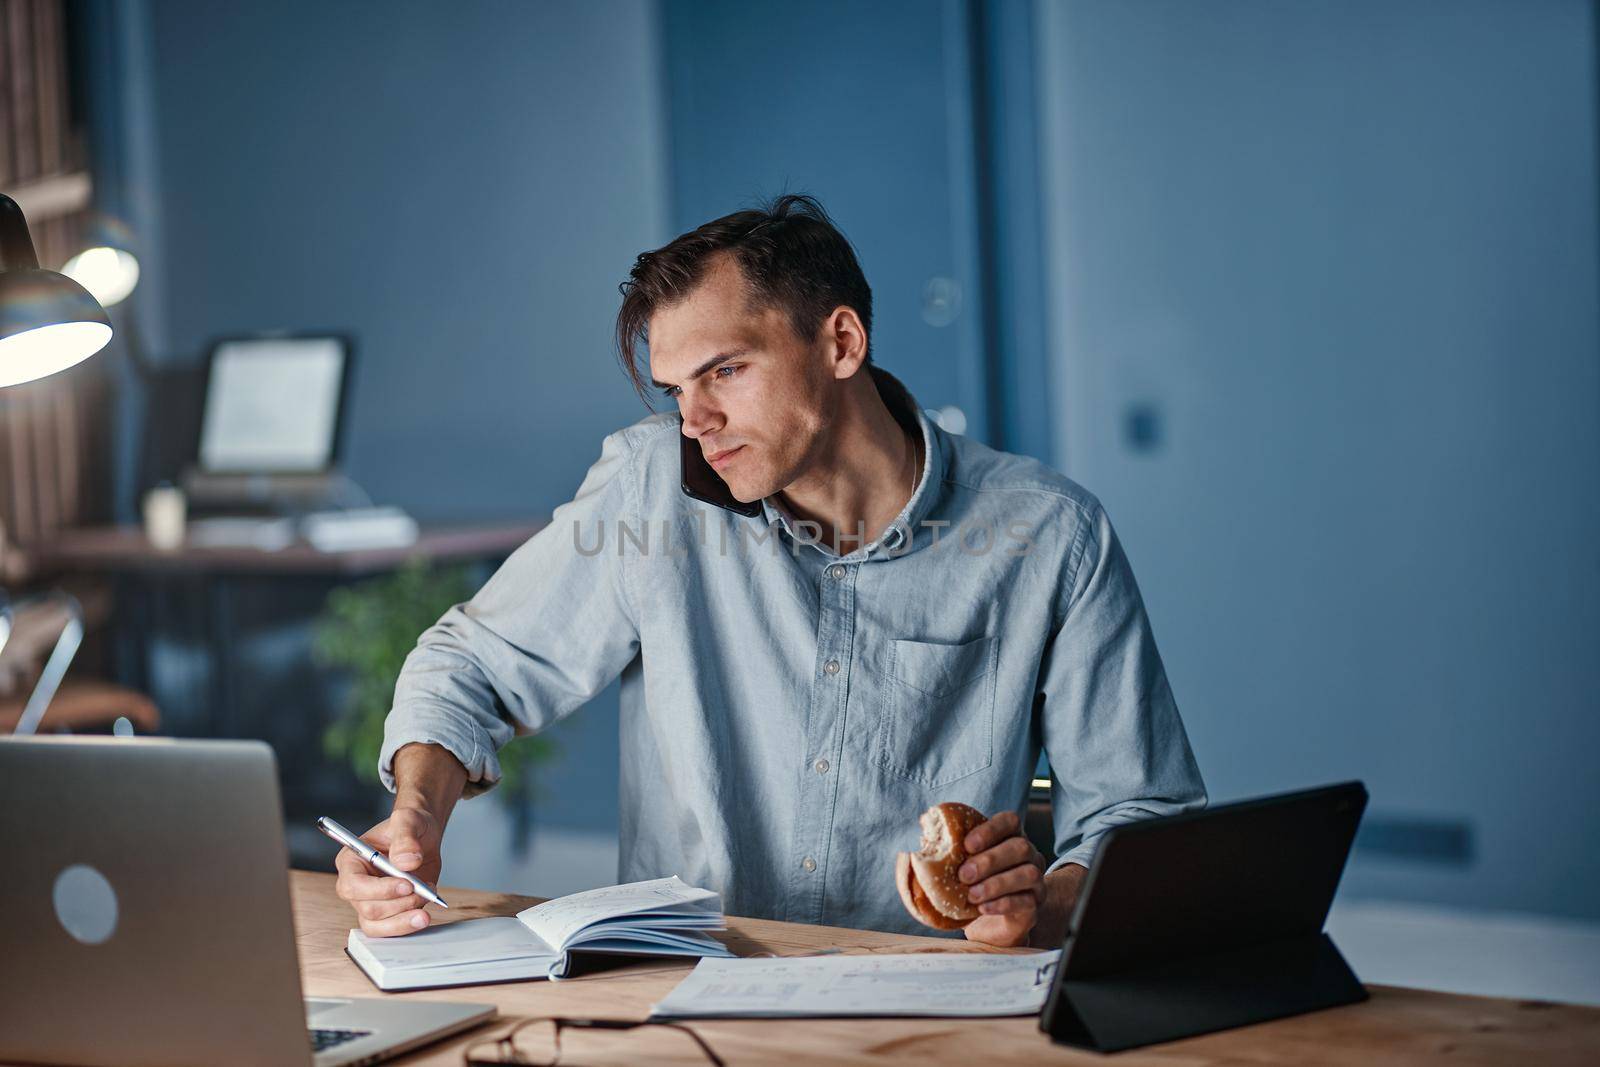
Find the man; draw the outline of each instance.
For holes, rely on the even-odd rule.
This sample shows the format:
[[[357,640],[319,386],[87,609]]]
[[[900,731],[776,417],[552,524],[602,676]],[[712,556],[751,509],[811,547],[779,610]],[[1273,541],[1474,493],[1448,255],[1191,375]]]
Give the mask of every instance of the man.
[[[870,363],[871,293],[848,242],[811,198],[788,196],[709,223],[638,259],[623,290],[617,337],[624,366],[643,396],[637,346],[647,341],[651,381],[676,407],[608,436],[577,493],[483,588],[422,635],[398,681],[379,768],[396,797],[392,816],[366,834],[404,869],[437,879],[441,836],[455,801],[497,781],[499,745],[564,717],[621,675],[621,872],[624,881],[672,875],[720,891],[729,914],[924,933],[903,908],[894,881],[894,853],[917,848],[919,814],[936,801],[961,800],[992,816],[966,840],[973,857],[960,872],[982,914],[963,931],[969,939],[1000,945],[1056,945],[1101,833],[1119,823],[1199,807],[1206,797],[1126,558],[1096,499],[1034,460],[997,452],[934,426],[896,379]],[[343,851],[338,886],[370,935],[406,934],[430,921],[407,882],[380,877]],[[1019,816],[1042,745],[1050,760],[1057,859],[1049,868],[1021,832]]]

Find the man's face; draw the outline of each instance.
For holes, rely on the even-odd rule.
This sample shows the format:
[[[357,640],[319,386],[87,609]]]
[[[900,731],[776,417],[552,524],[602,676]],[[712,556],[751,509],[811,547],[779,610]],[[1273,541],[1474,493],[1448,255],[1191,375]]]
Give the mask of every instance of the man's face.
[[[735,259],[721,255],[700,285],[681,302],[652,314],[648,328],[650,368],[654,384],[679,405],[685,435],[697,441],[704,455],[738,501],[751,502],[781,491],[803,472],[831,418],[835,380],[826,365],[822,342],[809,343],[797,336],[783,310],[748,306],[745,285]]]

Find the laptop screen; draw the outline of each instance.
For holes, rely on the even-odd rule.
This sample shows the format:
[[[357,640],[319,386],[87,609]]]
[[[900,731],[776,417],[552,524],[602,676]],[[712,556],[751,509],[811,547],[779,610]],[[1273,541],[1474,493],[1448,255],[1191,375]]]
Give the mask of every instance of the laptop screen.
[[[303,336],[220,341],[212,353],[205,398],[199,454],[201,469],[216,473],[282,472],[315,473],[327,470],[333,463],[348,348],[343,338]]]

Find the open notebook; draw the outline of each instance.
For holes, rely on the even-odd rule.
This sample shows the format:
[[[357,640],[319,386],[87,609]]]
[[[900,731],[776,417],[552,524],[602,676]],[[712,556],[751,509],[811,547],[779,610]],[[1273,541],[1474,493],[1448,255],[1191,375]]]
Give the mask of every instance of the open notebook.
[[[401,937],[373,938],[351,929],[346,952],[381,990],[390,991],[565,976],[571,964],[571,952],[664,956],[731,957],[731,951],[704,931],[726,929],[717,892],[690,886],[675,877],[600,888],[547,901],[509,917],[493,917],[446,923]]]

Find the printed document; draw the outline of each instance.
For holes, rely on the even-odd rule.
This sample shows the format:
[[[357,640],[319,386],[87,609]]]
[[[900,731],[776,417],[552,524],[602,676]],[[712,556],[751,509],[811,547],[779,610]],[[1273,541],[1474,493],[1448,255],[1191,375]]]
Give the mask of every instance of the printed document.
[[[652,1018],[771,1018],[867,1016],[935,1016],[968,1017],[1026,1015],[1042,1010],[1060,955],[1060,950],[1020,955],[957,953],[734,959],[702,959],[688,977],[652,1009]]]

